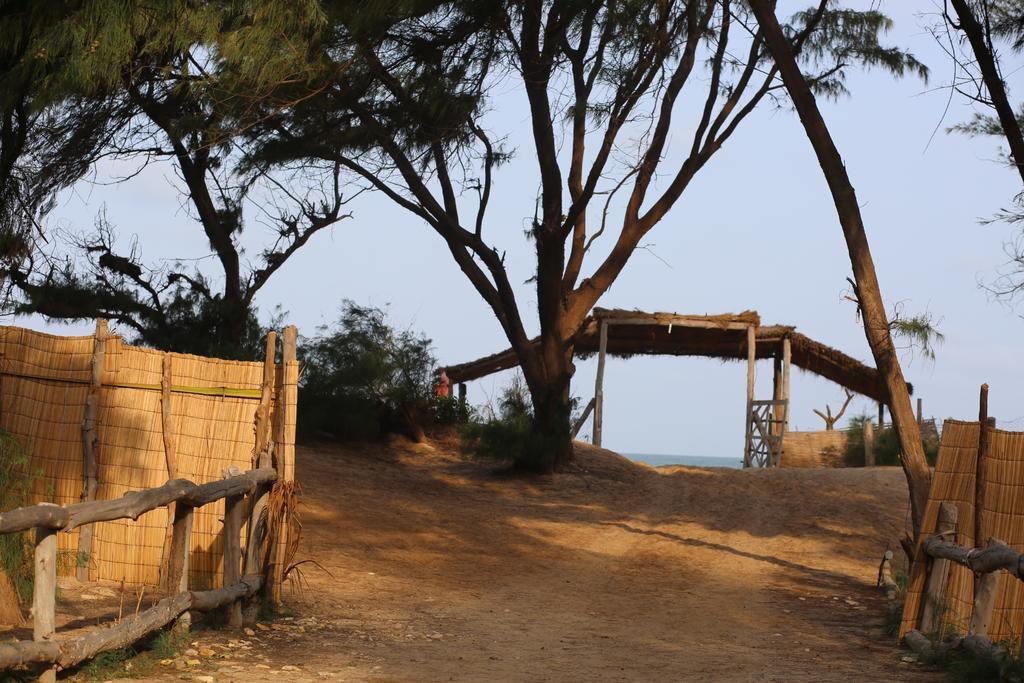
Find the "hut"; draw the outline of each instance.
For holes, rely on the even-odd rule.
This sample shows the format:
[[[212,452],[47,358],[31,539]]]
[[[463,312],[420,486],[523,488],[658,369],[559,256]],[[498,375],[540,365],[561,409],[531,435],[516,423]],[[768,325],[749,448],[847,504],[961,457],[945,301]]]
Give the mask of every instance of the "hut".
[[[747,361],[747,376],[744,466],[778,466],[783,450],[784,435],[788,427],[790,369],[793,365],[876,401],[882,406],[888,403],[888,394],[877,370],[833,348],[797,332],[795,327],[778,325],[762,326],[760,316],[752,310],[737,314],[701,315],[595,308],[583,325],[575,343],[575,355],[582,357],[598,354],[598,366],[594,394],[574,432],[578,432],[585,419],[593,412],[593,444],[601,446],[603,414],[603,373],[607,354],[622,357],[645,355],[693,356]],[[465,383],[519,365],[513,349],[506,350],[468,362],[442,368],[450,381],[459,385],[460,396],[465,397]],[[770,399],[755,399],[755,360],[768,358],[774,361],[772,394]]]

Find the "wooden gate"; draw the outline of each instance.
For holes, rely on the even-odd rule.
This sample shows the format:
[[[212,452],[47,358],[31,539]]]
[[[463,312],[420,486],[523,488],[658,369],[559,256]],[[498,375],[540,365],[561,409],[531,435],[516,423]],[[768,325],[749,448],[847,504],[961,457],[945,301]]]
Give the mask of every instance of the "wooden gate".
[[[777,400],[749,400],[748,418],[746,428],[746,447],[744,455],[744,467],[777,467],[781,459],[783,448],[783,440],[788,414],[788,399]]]

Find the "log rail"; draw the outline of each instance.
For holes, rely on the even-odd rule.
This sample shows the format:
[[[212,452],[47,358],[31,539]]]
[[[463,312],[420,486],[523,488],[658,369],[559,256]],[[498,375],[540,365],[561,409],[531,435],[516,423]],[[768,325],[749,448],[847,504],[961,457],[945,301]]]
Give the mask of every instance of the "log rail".
[[[1019,580],[1024,581],[1024,555],[996,538],[989,539],[986,547],[969,548],[950,540],[954,536],[959,511],[953,503],[943,502],[939,511],[937,533],[924,539],[920,550],[931,559],[925,585],[925,593],[918,628],[910,631],[904,637],[904,642],[914,650],[921,652],[938,649],[965,648],[979,656],[996,657],[1000,649],[987,637],[995,603],[998,572],[1004,570]],[[978,577],[968,632],[966,636],[945,644],[935,644],[923,634],[938,633],[941,626],[941,604],[945,598],[945,588],[952,562],[968,568]]]
[[[238,546],[242,521],[242,496],[249,496],[252,501],[279,477],[274,467],[262,467],[201,485],[182,479],[174,479],[159,487],[127,493],[119,499],[81,502],[65,506],[43,503],[0,513],[0,533],[17,533],[35,530],[35,569],[33,615],[33,640],[0,643],[0,672],[27,665],[48,665],[39,679],[43,681],[54,681],[58,670],[75,666],[102,652],[128,645],[167,625],[190,610],[203,612],[226,607],[232,624],[237,626],[242,601],[250,599],[263,587],[264,578],[253,572],[242,577],[241,556]],[[167,586],[179,588],[179,592],[161,600],[152,607],[114,625],[72,638],[55,640],[56,533],[61,530],[69,532],[82,526],[119,519],[135,519],[149,511],[165,507],[171,503],[175,504],[168,569],[171,579]],[[194,509],[224,498],[230,510],[224,517],[225,587],[207,591],[188,591],[189,551]],[[249,557],[245,571],[259,570],[265,565],[253,566]]]

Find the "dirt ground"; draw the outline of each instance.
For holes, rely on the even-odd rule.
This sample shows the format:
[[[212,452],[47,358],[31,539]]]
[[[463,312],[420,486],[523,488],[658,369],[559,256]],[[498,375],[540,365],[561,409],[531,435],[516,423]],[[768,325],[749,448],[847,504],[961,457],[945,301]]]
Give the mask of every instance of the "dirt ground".
[[[873,589],[878,563],[885,548],[895,549],[907,519],[906,485],[896,468],[832,470],[741,470],[646,467],[607,451],[579,445],[577,464],[569,474],[543,479],[513,477],[462,457],[439,443],[416,445],[398,440],[389,445],[299,447],[298,477],[304,491],[302,552],[302,582],[286,598],[295,615],[247,635],[206,631],[195,645],[216,654],[190,673],[168,670],[161,678],[237,681],[303,680],[436,681],[838,681],[933,680],[938,676],[907,662],[891,637],[883,636],[884,599]]]

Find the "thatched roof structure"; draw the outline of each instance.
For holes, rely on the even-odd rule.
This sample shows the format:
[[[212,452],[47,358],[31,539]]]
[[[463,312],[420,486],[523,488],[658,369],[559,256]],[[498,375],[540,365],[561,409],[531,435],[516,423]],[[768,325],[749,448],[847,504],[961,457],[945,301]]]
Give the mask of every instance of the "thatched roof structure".
[[[671,313],[651,313],[596,308],[585,322],[576,342],[575,350],[576,356],[585,357],[598,352],[600,321],[613,321],[608,328],[607,352],[613,356],[654,355],[697,356],[730,360],[745,360],[747,356],[746,328],[755,327],[755,350],[757,358],[773,358],[782,354],[782,339],[789,337],[793,365],[882,403],[888,403],[888,395],[877,370],[837,350],[800,333],[792,326],[761,326],[757,312],[711,316],[682,315]],[[518,365],[518,360],[511,348],[473,361],[443,368],[452,383],[471,381]]]

